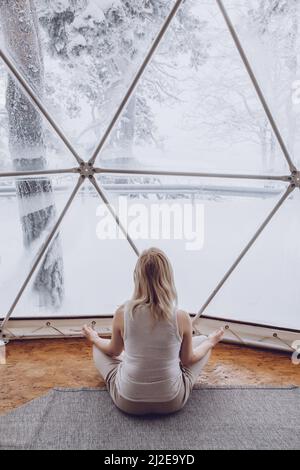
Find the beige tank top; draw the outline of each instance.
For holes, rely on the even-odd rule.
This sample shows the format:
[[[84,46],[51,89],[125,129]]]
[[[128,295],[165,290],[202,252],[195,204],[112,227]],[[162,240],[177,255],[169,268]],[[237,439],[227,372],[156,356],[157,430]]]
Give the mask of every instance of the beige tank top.
[[[119,394],[124,398],[131,401],[148,402],[164,402],[173,400],[179,393],[182,383],[182,374],[179,357],[182,340],[178,331],[177,318],[177,313],[175,310],[172,322],[161,321],[154,323],[150,313],[149,308],[144,306],[137,309],[133,317],[130,313],[130,303],[126,303],[124,311],[124,346],[125,352],[124,359],[118,369],[116,379],[116,384]]]

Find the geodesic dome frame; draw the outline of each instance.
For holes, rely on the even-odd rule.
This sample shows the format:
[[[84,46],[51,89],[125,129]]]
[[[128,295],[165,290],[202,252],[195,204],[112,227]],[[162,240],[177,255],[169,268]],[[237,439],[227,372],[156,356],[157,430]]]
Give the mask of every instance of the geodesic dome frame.
[[[243,336],[252,337],[252,344],[291,349],[291,343],[298,335],[300,331],[269,326],[241,323],[230,320],[215,319],[204,316],[205,311],[247,254],[284,203],[294,191],[300,189],[300,172],[296,167],[294,163],[276,122],[237,33],[222,0],[215,0],[242,60],[264,110],[291,173],[285,175],[239,174],[199,172],[187,172],[167,170],[162,171],[116,168],[105,168],[98,166],[96,160],[103,150],[135,90],[175,16],[185,0],[177,0],[163,24],[150,49],[102,137],[93,154],[88,161],[81,157],[64,132],[47,110],[45,106],[36,93],[24,77],[7,51],[0,49],[0,57],[11,75],[17,82],[26,95],[43,116],[61,141],[71,153],[77,163],[77,167],[54,170],[9,172],[0,172],[0,178],[15,177],[33,177],[48,176],[58,174],[73,174],[79,177],[76,185],[41,249],[35,259],[31,269],[18,292],[0,327],[0,338],[13,338],[27,336],[42,336],[46,334],[41,332],[44,328],[59,336],[75,336],[80,333],[70,333],[63,320],[44,320],[40,319],[28,321],[32,330],[25,335],[12,332],[13,328],[12,316],[25,290],[36,272],[41,261],[55,237],[73,201],[85,180],[89,181],[93,186],[101,199],[107,206],[116,223],[122,231],[135,254],[139,256],[139,250],[111,205],[104,189],[96,178],[97,175],[120,175],[165,176],[208,178],[235,180],[278,181],[287,183],[287,189],[234,262],[226,272],[223,277],[194,318],[194,329],[202,332],[218,323],[225,323],[231,341],[244,342]],[[74,328],[74,320],[70,320]],[[94,326],[98,325],[94,318]],[[259,329],[254,333],[255,328]]]

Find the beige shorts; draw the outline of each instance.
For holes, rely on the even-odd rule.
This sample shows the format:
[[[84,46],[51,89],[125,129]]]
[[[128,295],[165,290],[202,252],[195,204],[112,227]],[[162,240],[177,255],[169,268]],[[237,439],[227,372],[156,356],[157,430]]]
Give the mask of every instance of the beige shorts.
[[[184,407],[199,376],[208,362],[210,357],[210,352],[200,361],[189,368],[182,367],[182,386],[177,396],[172,401],[164,402],[136,402],[125,399],[119,394],[116,385],[116,377],[118,368],[122,360],[122,355],[118,358],[113,358],[108,356],[94,346],[93,352],[95,365],[107,384],[107,388],[115,405],[123,412],[134,415],[155,414],[169,414],[178,411]],[[205,336],[198,336],[193,338],[193,349],[197,348],[201,343],[208,338]]]

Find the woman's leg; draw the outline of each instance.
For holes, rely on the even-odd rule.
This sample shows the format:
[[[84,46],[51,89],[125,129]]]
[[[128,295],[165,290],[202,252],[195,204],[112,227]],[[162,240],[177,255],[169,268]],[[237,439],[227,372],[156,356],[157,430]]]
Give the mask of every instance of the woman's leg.
[[[106,382],[109,380],[114,371],[116,371],[121,362],[122,362],[121,357],[117,358],[114,358],[107,355],[101,351],[95,346],[93,346],[93,356],[95,365],[98,370],[100,374]],[[108,343],[111,340],[107,340]]]
[[[200,376],[202,371],[207,364],[209,360],[211,355],[211,351],[204,356],[205,357],[193,365],[189,367],[182,367],[183,373],[183,378],[185,393],[184,397],[183,406],[185,405],[199,376]],[[196,350],[203,342],[207,340],[207,336],[194,336],[192,342],[193,340],[193,349]]]
[[[95,346],[93,346],[93,351],[94,363],[100,374],[104,379],[109,393],[114,403],[118,408],[118,402],[119,396],[118,391],[116,385],[116,379],[118,368],[122,361],[123,353],[117,358],[110,357],[101,351]]]
[[[204,358],[188,368],[191,374],[193,385],[195,384],[202,371],[209,361],[211,355],[211,351],[204,356]],[[193,349],[196,350],[203,342],[207,340],[207,336],[196,336],[192,338],[193,345]]]

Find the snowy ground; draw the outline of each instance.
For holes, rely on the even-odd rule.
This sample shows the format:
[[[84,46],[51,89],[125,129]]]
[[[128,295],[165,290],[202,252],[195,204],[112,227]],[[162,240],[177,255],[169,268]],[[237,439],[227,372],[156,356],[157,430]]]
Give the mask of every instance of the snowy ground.
[[[78,196],[62,225],[60,233],[63,250],[66,294],[64,303],[59,311],[54,312],[39,305],[29,285],[16,309],[16,316],[102,315],[113,313],[118,306],[132,294],[132,273],[136,257],[128,243],[123,240],[99,240],[97,236],[99,199],[95,194],[85,191]],[[299,275],[300,248],[298,243],[300,196],[298,190],[274,220],[255,247],[236,271],[206,312],[212,315],[295,328],[299,328],[299,306],[300,302]],[[194,313],[198,310],[278,199],[278,195],[268,198],[240,197],[206,198],[193,201],[204,207],[204,225],[199,228],[204,235],[204,246],[200,249],[191,252],[186,249],[186,240],[136,240],[139,249],[154,245],[165,250],[173,262],[181,307]],[[0,216],[5,222],[0,233],[1,260],[0,269],[0,313],[5,315],[32,263],[33,254],[24,254],[16,198],[1,197],[0,202]],[[68,192],[59,192],[56,196],[57,209],[61,209],[68,196]],[[186,204],[193,204],[187,199],[161,201],[170,205],[175,203],[182,207]],[[144,199],[143,203],[146,210],[157,203],[156,199]],[[136,204],[142,200],[131,200],[130,204]],[[113,202],[117,204],[116,195]]]

